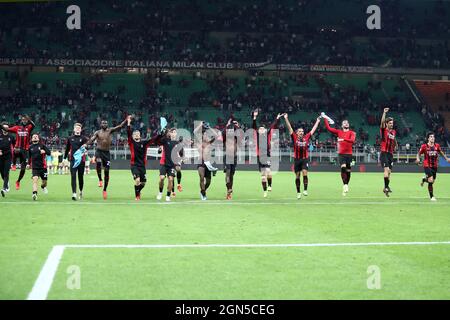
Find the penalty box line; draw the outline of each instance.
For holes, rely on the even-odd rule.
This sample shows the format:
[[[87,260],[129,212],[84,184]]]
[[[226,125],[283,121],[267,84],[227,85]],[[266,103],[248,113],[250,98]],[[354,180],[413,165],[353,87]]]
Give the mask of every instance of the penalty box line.
[[[290,248],[295,247],[299,248],[314,247],[359,247],[382,246],[409,246],[432,245],[450,245],[450,241],[434,241],[430,242],[378,242],[356,243],[314,243],[292,244],[158,244],[143,244],[127,245],[123,244],[99,245],[57,245],[52,248],[34,284],[32,289],[28,295],[26,300],[46,300],[52,285],[62,257],[66,248],[112,248],[135,249],[150,249],[179,248],[189,248],[193,249],[198,248]]]

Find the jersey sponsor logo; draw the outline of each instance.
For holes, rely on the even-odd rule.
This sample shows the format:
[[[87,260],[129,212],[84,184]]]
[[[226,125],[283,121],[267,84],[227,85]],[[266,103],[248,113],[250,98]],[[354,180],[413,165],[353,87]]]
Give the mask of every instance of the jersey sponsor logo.
[[[394,140],[395,138],[395,134],[390,133],[386,136],[388,136],[388,138]]]
[[[432,157],[436,157],[438,154],[438,152],[433,150],[429,150],[431,151],[428,151],[428,156]]]

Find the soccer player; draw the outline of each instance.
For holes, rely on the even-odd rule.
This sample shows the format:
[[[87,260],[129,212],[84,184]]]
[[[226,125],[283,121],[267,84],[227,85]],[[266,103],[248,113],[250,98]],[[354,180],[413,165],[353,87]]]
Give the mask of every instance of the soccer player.
[[[383,191],[387,198],[392,192],[389,186],[390,180],[390,176],[392,171],[393,165],[393,154],[396,148],[397,148],[396,131],[394,128],[394,119],[390,117],[386,118],[387,113],[389,112],[389,108],[385,108],[382,115],[380,128],[381,140],[381,148],[380,161],[384,169],[384,187]]]
[[[311,131],[305,135],[304,128],[298,128],[295,133],[288,118],[288,114],[284,113],[284,118],[294,145],[294,158],[295,160],[294,169],[296,177],[295,183],[297,192],[297,199],[301,199],[302,194],[300,190],[301,183],[300,179],[300,175],[304,176],[303,177],[303,184],[304,188],[303,195],[306,196],[308,195],[308,171],[309,167],[308,156],[308,150],[310,138],[314,134],[318,127],[320,123],[320,117],[318,117]]]
[[[52,154],[51,152],[52,158],[52,166],[48,169],[52,170],[52,174],[57,174],[59,165],[59,157],[63,154],[58,150],[52,150]]]
[[[326,116],[324,120],[327,130],[338,137],[338,158],[339,164],[341,168],[341,176],[343,184],[343,196],[346,196],[349,191],[349,184],[351,176],[351,168],[353,149],[353,145],[356,139],[356,133],[350,129],[350,125],[348,120],[343,120],[341,125],[342,129],[340,130],[331,127]]]
[[[82,148],[88,140],[88,138],[81,135],[82,129],[82,125],[79,123],[75,123],[73,130],[73,135],[68,138],[67,141],[64,156],[64,161],[70,160],[71,187],[72,189],[72,200],[75,201],[77,200],[77,176],[78,174],[79,194],[78,199],[82,200],[83,196],[84,180],[84,176],[86,156],[86,152]],[[77,161],[75,157],[76,152],[80,150],[82,152],[81,161]]]
[[[177,182],[177,188],[178,192],[182,192],[183,191],[181,183],[182,175],[181,167],[183,162],[184,153],[184,149],[181,149],[180,152],[180,156],[182,157],[178,163],[175,163],[176,176]],[[182,135],[179,139],[179,143],[183,143],[183,139]],[[173,192],[174,197],[175,196],[175,192]]]
[[[8,125],[5,121],[2,124],[2,129],[0,133],[0,171],[1,177],[3,181],[3,186],[0,192],[3,198],[9,190],[9,175],[11,167],[12,159],[12,155],[14,146],[13,139],[10,135],[8,131]]]
[[[32,195],[32,199],[36,201],[37,200],[38,180],[42,179],[41,188],[44,194],[48,194],[47,185],[48,173],[47,169],[46,156],[52,153],[43,143],[40,143],[40,138],[38,134],[33,134],[31,138],[31,144],[29,147],[29,164],[32,170],[32,179],[33,183],[32,188],[33,192]]]
[[[4,126],[8,132],[16,133],[16,142],[14,150],[13,161],[14,166],[17,158],[19,159],[21,167],[18,179],[16,182],[16,190],[20,190],[20,182],[23,178],[25,173],[26,167],[28,150],[30,145],[30,140],[31,134],[35,126],[34,122],[26,115],[21,116],[21,124],[10,127]]]
[[[149,146],[155,143],[155,139],[143,140],[141,138],[141,134],[139,130],[132,131],[131,124],[132,119],[130,115],[127,119],[127,129],[128,143],[130,150],[131,156],[130,163],[132,175],[135,182],[135,200],[140,202],[141,196],[141,191],[145,186],[147,179],[146,174],[147,152]]]
[[[282,115],[278,114],[275,121],[272,124],[268,130],[263,126],[257,126],[256,119],[259,111],[255,110],[252,117],[253,121],[252,123],[252,127],[254,131],[255,138],[257,159],[260,173],[261,175],[261,180],[263,191],[263,196],[265,199],[268,195],[267,191],[272,192],[272,177],[270,157],[271,155],[271,143],[273,134],[273,130],[278,126],[278,122]],[[266,146],[261,150],[260,142],[261,141],[266,141]],[[266,159],[261,160],[261,151],[263,151],[265,152]]]
[[[110,150],[112,139],[112,134],[116,132],[121,130],[127,122],[126,118],[122,123],[115,127],[109,128],[107,120],[101,120],[101,129],[95,132],[93,136],[89,140],[85,145],[91,145],[95,141],[97,141],[97,146],[95,154],[96,162],[96,168],[99,181],[99,187],[103,187],[103,197],[106,201],[107,197],[107,189],[109,182],[110,160]],[[102,165],[104,169],[104,174],[105,182],[103,185],[102,174]]]
[[[63,168],[64,164],[63,163],[64,161],[62,152],[60,152],[58,158],[58,174],[61,175],[63,174]]]
[[[172,128],[167,131],[163,131],[155,140],[155,144],[162,146],[162,154],[160,164],[159,192],[157,196],[157,200],[161,200],[164,186],[164,182],[167,176],[168,180],[166,199],[167,202],[170,202],[174,184],[174,178],[176,174],[175,164],[181,162],[181,158],[180,151],[182,150],[182,146],[177,138],[177,130],[174,128]]]
[[[46,161],[47,161],[48,168],[48,172],[49,174],[53,174],[53,158],[52,156],[53,152],[53,148],[50,155],[47,155]]]
[[[416,163],[419,164],[421,155],[424,155],[424,160],[423,165],[425,176],[422,180],[420,185],[423,187],[424,183],[428,183],[428,189],[431,202],[437,200],[434,196],[433,189],[433,185],[436,180],[438,168],[439,159],[439,155],[442,155],[446,161],[450,163],[450,158],[447,157],[442,150],[439,144],[435,143],[435,134],[431,132],[427,134],[427,143],[422,145],[417,155],[416,159]]]
[[[234,177],[236,169],[237,163],[237,156],[238,144],[241,140],[235,135],[236,130],[240,129],[240,124],[231,117],[228,121],[224,131],[223,131],[224,157],[224,165],[225,181],[227,192],[226,199],[231,201],[232,197]],[[233,139],[227,139],[227,134],[233,136]]]
[[[200,196],[202,201],[207,201],[207,191],[211,183],[212,174],[215,175],[218,169],[218,168],[212,166],[210,160],[212,145],[216,139],[220,136],[220,133],[214,137],[210,138],[206,137],[205,132],[210,129],[210,125],[205,122],[200,122],[200,125],[194,129],[194,142],[197,148],[201,162],[201,163],[197,165],[197,170],[199,175],[200,185]],[[201,135],[200,139],[197,138]]]

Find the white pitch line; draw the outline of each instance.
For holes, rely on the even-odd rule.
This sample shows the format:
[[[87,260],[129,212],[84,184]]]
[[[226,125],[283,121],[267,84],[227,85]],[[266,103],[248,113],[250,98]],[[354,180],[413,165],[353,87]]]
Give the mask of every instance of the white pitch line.
[[[54,246],[49,254],[45,263],[41,270],[39,275],[32,289],[27,298],[27,300],[46,300],[47,296],[52,284],[60,261],[65,249],[65,246],[58,245]]]
[[[151,245],[145,244],[136,244],[126,245],[122,244],[102,245],[88,245],[90,244],[83,245],[81,244],[63,245],[67,248],[120,248],[129,249],[140,248],[144,249],[161,248],[267,248],[302,247],[346,247],[369,246],[399,246],[403,245],[407,246],[422,245],[450,245],[450,241],[435,241],[433,242],[379,242],[357,243],[318,243],[288,244],[158,244]]]
[[[127,245],[122,244],[110,245],[83,245],[79,244],[65,245],[58,245],[53,247],[32,289],[26,300],[45,300],[48,295],[65,248],[113,248],[136,249],[156,249],[179,248],[189,248],[193,249],[198,248],[270,248],[315,247],[346,247],[391,246],[408,246],[431,245],[450,245],[450,241],[435,241],[433,242],[379,242],[357,243],[315,243],[293,244],[161,244],[147,245],[143,244]]]
[[[347,201],[341,200],[343,202],[310,202],[307,200],[293,200],[290,202],[269,202],[261,198],[259,202],[228,201],[222,200],[211,200],[205,201],[195,200],[163,202],[132,202],[134,201],[126,202],[89,202],[85,201],[73,202],[50,202],[12,201],[8,202],[0,201],[1,204],[16,205],[32,205],[30,206],[43,205],[48,206],[49,204],[54,205],[68,205],[72,206],[83,205],[111,205],[128,206],[132,205],[141,206],[161,206],[194,205],[245,205],[249,206],[260,205],[299,205],[297,206],[312,205],[316,206],[319,205],[341,205],[345,206],[358,205],[405,205],[448,206],[448,202],[437,202],[431,203],[428,199],[420,202],[416,201],[410,202],[412,201],[387,201],[383,202],[369,201],[351,201],[349,198]]]

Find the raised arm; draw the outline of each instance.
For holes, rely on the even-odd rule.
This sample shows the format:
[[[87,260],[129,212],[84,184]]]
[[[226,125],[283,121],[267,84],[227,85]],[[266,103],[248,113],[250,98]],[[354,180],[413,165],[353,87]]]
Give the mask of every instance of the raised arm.
[[[381,129],[385,129],[386,127],[385,118],[386,120],[386,115],[389,111],[389,108],[384,108],[384,109],[381,120],[380,127]]]
[[[98,132],[100,131],[96,131],[92,137],[86,142],[86,146],[90,145],[94,143],[94,141],[96,141],[98,137]]]
[[[252,127],[254,130],[258,130],[257,129],[256,119],[258,115],[258,111],[255,110],[252,115]]]
[[[286,112],[284,115],[284,120],[285,118],[286,125],[289,131],[290,136],[291,135],[295,132],[294,131],[288,118],[288,114]]]
[[[34,129],[35,128],[35,124],[28,115],[25,116],[27,120],[28,121],[30,126],[31,126],[30,131]]]
[[[316,120],[316,122],[311,130],[309,134],[312,135],[315,133],[320,123],[320,119],[322,118],[318,117]]]
[[[127,117],[126,122],[127,120],[127,133],[128,143],[131,144],[132,142],[132,138],[131,121],[131,117]]]
[[[118,126],[110,128],[110,132],[113,133],[120,130],[121,129],[127,124],[128,118],[128,116],[123,122],[122,120],[122,124],[121,122]]]
[[[271,123],[270,132],[273,128],[274,130],[278,125],[279,123],[279,119],[283,116],[282,114],[278,114],[276,118],[272,124]]]
[[[337,135],[339,132],[340,131],[331,127],[330,126],[328,120],[326,118],[324,119],[325,125],[327,130],[333,134]]]

